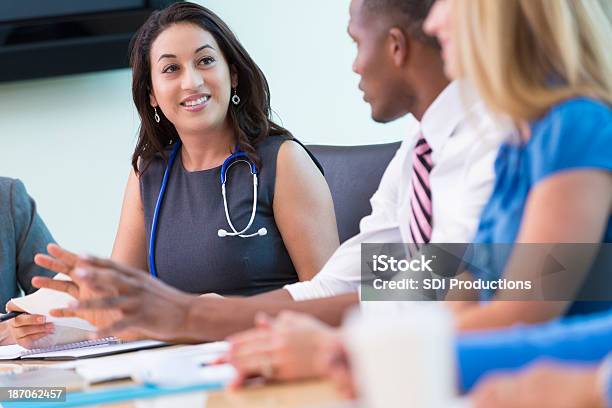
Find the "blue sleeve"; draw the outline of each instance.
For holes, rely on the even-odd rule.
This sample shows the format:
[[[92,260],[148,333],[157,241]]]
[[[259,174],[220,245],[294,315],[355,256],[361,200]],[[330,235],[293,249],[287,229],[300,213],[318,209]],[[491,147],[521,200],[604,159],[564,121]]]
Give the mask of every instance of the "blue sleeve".
[[[539,358],[544,357],[554,359],[587,363],[602,360],[612,349],[612,311],[603,313],[579,316],[540,325],[515,327],[507,329],[462,335],[457,342],[457,354],[461,389],[468,392],[482,376],[494,370],[515,370]]]
[[[32,293],[35,289],[31,284],[31,278],[38,275],[53,276],[53,273],[37,266],[34,262],[34,257],[36,253],[46,253],[46,245],[54,241],[51,234],[37,212],[35,203],[27,193],[25,187],[19,180],[15,180],[11,189],[11,214],[13,221],[15,231],[16,249],[16,273],[19,284],[26,294]]]
[[[550,110],[543,118],[533,123],[532,128],[532,135],[527,147],[530,151],[530,164],[532,180],[537,182],[555,173],[566,170],[582,168],[591,168],[612,171],[612,110],[606,105],[593,99],[581,98],[576,98],[563,103]]]

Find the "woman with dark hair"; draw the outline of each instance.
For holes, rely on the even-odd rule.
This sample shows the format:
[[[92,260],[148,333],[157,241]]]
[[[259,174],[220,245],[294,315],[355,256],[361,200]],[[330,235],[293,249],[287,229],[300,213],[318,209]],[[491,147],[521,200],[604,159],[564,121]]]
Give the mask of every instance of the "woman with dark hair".
[[[199,294],[252,295],[281,288],[287,284],[312,278],[320,269],[339,244],[331,194],[323,176],[307,150],[292,137],[291,133],[271,120],[270,96],[268,84],[262,72],[224,22],[207,8],[191,3],[177,3],[152,15],[134,36],[130,48],[130,60],[133,73],[133,98],[141,120],[138,141],[132,157],[133,170],[127,183],[120,222],[112,253],[112,260],[157,277],[163,282],[181,291]],[[40,256],[37,261],[58,272],[65,272],[59,258]],[[56,247],[49,250],[53,256],[66,252]],[[66,286],[71,283],[53,283]]]

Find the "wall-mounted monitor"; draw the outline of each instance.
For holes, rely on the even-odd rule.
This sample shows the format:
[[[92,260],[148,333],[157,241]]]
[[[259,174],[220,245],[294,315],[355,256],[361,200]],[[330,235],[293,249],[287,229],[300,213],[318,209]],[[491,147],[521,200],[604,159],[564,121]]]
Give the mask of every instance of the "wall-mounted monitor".
[[[133,35],[155,9],[159,9],[181,0],[0,0],[0,82],[73,74],[128,67],[128,44]]]

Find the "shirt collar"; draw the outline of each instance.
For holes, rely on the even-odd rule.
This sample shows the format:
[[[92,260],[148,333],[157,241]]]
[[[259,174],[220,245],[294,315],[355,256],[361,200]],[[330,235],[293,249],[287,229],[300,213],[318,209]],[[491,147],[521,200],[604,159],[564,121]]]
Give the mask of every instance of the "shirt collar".
[[[458,81],[453,81],[443,90],[425,112],[420,123],[420,130],[434,153],[440,151],[459,125],[466,118],[467,113],[475,102],[474,98],[468,97],[462,98],[464,87],[459,85]]]

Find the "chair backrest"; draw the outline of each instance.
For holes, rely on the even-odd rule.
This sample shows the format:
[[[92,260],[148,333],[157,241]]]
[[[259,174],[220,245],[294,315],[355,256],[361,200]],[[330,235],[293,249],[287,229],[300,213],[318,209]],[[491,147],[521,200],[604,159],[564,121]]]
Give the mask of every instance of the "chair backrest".
[[[365,216],[371,213],[370,198],[377,189],[384,171],[399,147],[400,142],[386,144],[353,146],[308,145],[308,148],[319,161],[324,169],[326,179],[330,188],[334,204],[340,241],[343,242],[359,232],[359,221]]]

